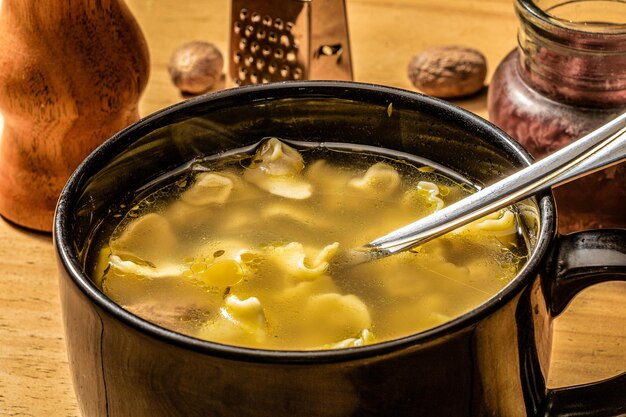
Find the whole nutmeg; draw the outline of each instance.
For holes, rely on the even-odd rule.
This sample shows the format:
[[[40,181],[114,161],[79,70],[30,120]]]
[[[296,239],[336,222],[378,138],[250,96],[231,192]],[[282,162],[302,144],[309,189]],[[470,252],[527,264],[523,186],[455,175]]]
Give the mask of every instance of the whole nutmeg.
[[[487,71],[486,59],[482,53],[475,49],[461,46],[450,45],[434,47],[424,50],[412,59],[408,67],[408,75],[413,85],[426,94],[442,98],[457,98],[475,93],[483,87]]]
[[[193,41],[184,44],[177,48],[173,53],[169,61],[168,70],[172,81],[183,94],[190,95],[196,95],[201,94],[211,89],[221,78],[224,63],[223,56],[216,46],[211,43],[200,41]]]

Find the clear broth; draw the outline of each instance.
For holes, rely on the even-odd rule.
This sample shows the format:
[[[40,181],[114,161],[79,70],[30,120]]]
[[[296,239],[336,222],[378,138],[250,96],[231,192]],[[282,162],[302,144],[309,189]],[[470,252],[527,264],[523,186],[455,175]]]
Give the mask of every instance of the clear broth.
[[[349,145],[290,142],[286,143],[271,139],[253,147],[193,162],[146,186],[134,201],[116,206],[93,241],[87,263],[93,279],[110,298],[128,310],[159,325],[181,333],[219,343],[266,349],[307,350],[352,347],[394,339],[435,327],[468,312],[490,298],[510,282],[526,259],[527,249],[520,235],[514,208],[508,208],[408,252],[350,268],[342,268],[337,253],[354,248],[454,202],[477,189],[460,177],[422,159],[381,149]]]

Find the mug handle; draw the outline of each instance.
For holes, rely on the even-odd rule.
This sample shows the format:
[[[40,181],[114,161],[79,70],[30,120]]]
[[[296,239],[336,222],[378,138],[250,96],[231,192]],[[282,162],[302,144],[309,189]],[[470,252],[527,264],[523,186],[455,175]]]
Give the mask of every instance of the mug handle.
[[[554,318],[559,315],[579,292],[588,287],[597,283],[617,280],[626,281],[626,229],[606,229],[602,230],[589,230],[559,237],[556,241],[551,263],[548,267],[549,275],[552,279],[544,280],[548,286],[546,293],[551,314]],[[626,415],[626,372],[612,378],[589,384],[547,390],[546,416],[604,417]]]

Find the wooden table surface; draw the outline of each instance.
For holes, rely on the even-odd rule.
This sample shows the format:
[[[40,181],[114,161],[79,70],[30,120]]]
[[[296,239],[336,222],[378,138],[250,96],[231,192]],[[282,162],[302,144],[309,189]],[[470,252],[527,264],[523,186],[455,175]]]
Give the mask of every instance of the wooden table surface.
[[[68,368],[59,302],[56,265],[50,236],[27,231],[0,220],[0,416],[79,416]],[[455,43],[474,47],[484,52],[489,64],[489,78],[500,60],[515,46],[517,24],[511,0],[450,0],[434,2],[427,0],[348,0],[347,5],[355,80],[411,89],[406,74],[406,66],[413,55],[427,46]],[[626,371],[626,283],[606,283],[584,291],[556,321],[552,363],[548,382],[550,386],[570,385],[600,379]],[[140,108],[144,115],[180,100],[165,71],[172,50],[184,42],[197,39],[213,42],[223,52],[227,51],[230,1],[225,0],[128,0],[129,5],[142,26],[151,50],[152,74]],[[486,118],[486,97],[485,93],[456,103]]]

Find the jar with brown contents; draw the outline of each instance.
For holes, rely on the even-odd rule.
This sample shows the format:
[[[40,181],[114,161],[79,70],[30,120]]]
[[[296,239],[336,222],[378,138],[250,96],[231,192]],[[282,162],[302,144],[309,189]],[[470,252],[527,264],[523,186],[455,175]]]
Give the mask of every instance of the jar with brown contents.
[[[619,0],[516,0],[515,5],[520,24],[518,35],[518,48],[510,53],[499,66],[492,79],[488,97],[489,118],[516,139],[536,157],[540,158],[583,136],[607,120],[626,110],[626,3]],[[565,233],[585,228],[608,227],[626,227],[626,217],[623,206],[626,199],[626,164],[622,164],[564,185],[555,190],[559,217],[559,231]]]

